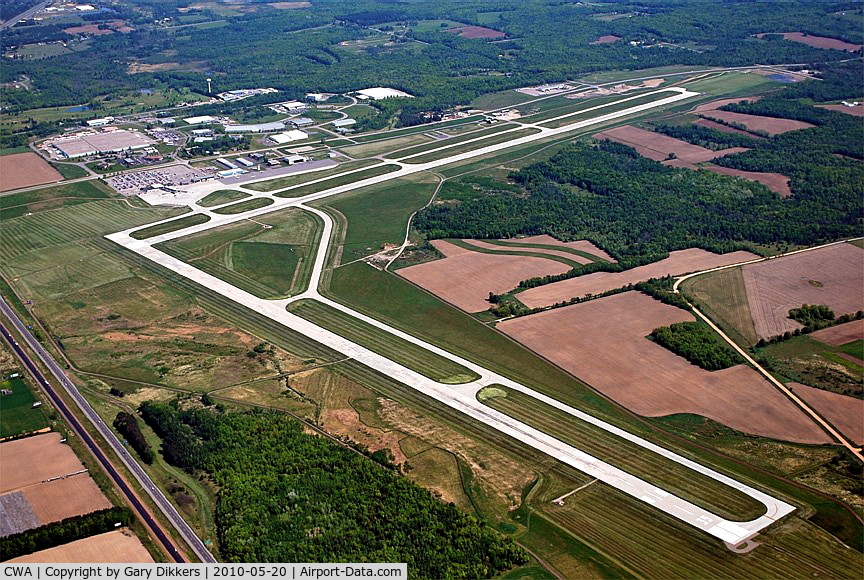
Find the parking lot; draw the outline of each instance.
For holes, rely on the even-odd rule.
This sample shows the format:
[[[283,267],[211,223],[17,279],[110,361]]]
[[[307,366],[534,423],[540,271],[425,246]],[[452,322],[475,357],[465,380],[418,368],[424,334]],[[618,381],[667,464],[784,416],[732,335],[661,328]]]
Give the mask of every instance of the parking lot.
[[[214,174],[181,164],[154,169],[122,174],[106,180],[109,185],[123,195],[135,195],[144,191],[152,185],[157,184],[172,186],[184,185],[205,179],[212,178]]]

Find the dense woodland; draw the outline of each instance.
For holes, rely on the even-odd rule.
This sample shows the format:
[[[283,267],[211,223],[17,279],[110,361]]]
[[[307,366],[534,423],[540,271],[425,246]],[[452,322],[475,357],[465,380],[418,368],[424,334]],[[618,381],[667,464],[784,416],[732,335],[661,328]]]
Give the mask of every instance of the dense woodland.
[[[96,102],[97,97],[123,94],[139,88],[205,91],[207,77],[213,77],[219,90],[272,85],[292,99],[308,91],[342,92],[375,85],[394,86],[416,95],[418,99],[377,102],[383,114],[363,121],[371,126],[384,126],[393,117],[406,126],[421,119],[417,113],[466,103],[483,93],[537,83],[562,80],[595,70],[636,69],[673,64],[708,65],[840,61],[850,53],[815,48],[774,35],[759,39],[751,35],[761,32],[805,31],[860,43],[864,40],[859,5],[845,3],[785,2],[744,3],[703,1],[612,2],[599,5],[547,0],[450,0],[403,3],[320,1],[306,9],[278,10],[264,4],[244,3],[245,9],[222,11],[188,0],[133,0],[102,5],[102,11],[82,17],[93,24],[123,18],[135,28],[134,32],[93,37],[89,49],[38,60],[6,60],[0,71],[0,82],[9,82],[25,74],[32,79],[35,91],[3,89],[1,103],[12,111]],[[0,41],[4,50],[28,44],[70,39],[62,24],[48,22],[38,25],[19,25],[5,31]],[[439,27],[401,26],[436,19],[465,24],[481,24],[507,33],[505,41],[466,39]],[[128,74],[131,62],[166,66],[165,70]],[[352,49],[341,43],[370,38],[381,40],[365,48]],[[604,33],[622,37],[620,42],[603,45],[589,44]],[[605,21],[607,13],[621,13],[629,16]],[[185,26],[210,21],[215,27]],[[154,25],[156,18],[170,18],[167,24]]]
[[[741,357],[726,345],[719,342],[714,332],[705,325],[698,322],[688,321],[657,328],[653,330],[649,336],[655,342],[703,369],[710,371],[721,370],[735,365],[744,362]]]
[[[305,434],[300,423],[274,412],[219,412],[208,408],[178,410],[177,405],[145,403],[140,407],[144,419],[163,440],[163,453],[168,461],[191,473],[208,475],[220,490],[215,514],[222,558],[230,562],[407,562],[410,576],[422,578],[485,578],[526,562],[526,554],[509,539],[450,504],[443,503],[411,481],[346,448],[325,439]]]
[[[112,426],[124,437],[129,444],[136,452],[144,463],[149,465],[152,464],[154,458],[152,450],[141,431],[136,417],[130,413],[124,412],[119,412],[116,416]]]

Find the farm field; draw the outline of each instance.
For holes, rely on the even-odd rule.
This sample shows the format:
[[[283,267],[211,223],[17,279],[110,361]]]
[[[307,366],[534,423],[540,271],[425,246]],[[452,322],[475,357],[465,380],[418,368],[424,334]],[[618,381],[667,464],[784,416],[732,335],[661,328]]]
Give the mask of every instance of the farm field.
[[[711,164],[706,164],[699,167],[716,173],[745,179],[761,183],[784,198],[791,196],[792,192],[789,184],[790,180],[787,176],[773,172],[757,172],[741,170],[719,166]]]
[[[298,185],[319,179],[330,177],[354,170],[359,169],[380,163],[380,160],[362,160],[342,163],[336,166],[300,174],[298,175],[290,175],[263,181],[245,184],[243,187],[254,191],[263,192],[269,192],[288,187]]]
[[[451,28],[445,31],[456,34],[464,38],[475,39],[479,38],[484,39],[502,38],[507,35],[505,33],[495,30],[479,26],[459,26],[461,27]]]
[[[836,104],[834,105],[817,105],[817,107],[840,112],[846,114],[859,117],[864,116],[864,104],[860,104],[852,107],[840,104]]]
[[[545,306],[590,294],[596,295],[606,291],[654,278],[670,275],[676,275],[759,258],[750,252],[738,251],[721,255],[695,248],[685,250],[673,251],[668,258],[654,263],[619,272],[597,272],[525,290],[517,295],[520,301],[530,308]]]
[[[706,313],[740,344],[750,346],[756,344],[759,339],[748,304],[747,293],[741,268],[730,268],[725,270],[713,272],[692,278],[682,283],[681,288]]]
[[[862,353],[862,342],[858,340],[835,346],[816,340],[809,335],[800,335],[768,345],[757,352],[766,356],[774,372],[788,380],[835,393],[864,399],[864,353]]]
[[[134,239],[145,239],[158,236],[204,223],[210,221],[210,216],[200,213],[196,213],[188,216],[162,223],[140,229],[130,234]]]
[[[585,240],[581,240],[569,242],[563,242],[547,234],[517,238],[494,240],[487,240],[487,242],[496,245],[522,247],[534,249],[553,249],[559,251],[565,251],[585,257],[593,261],[601,260],[599,261],[617,262],[610,255],[590,242]]]
[[[63,180],[63,176],[54,168],[37,154],[32,152],[0,156],[0,191],[6,191]]]
[[[700,118],[692,123],[694,125],[716,130],[722,132],[744,135],[756,139],[764,139],[764,137],[714,121],[704,118]],[[740,99],[729,99],[733,102],[740,102]]]
[[[432,245],[446,258],[400,269],[398,274],[467,312],[476,312],[488,309],[491,305],[487,300],[489,293],[499,294],[511,290],[522,280],[532,277],[563,273],[571,269],[569,265],[538,257],[481,253],[441,240],[433,240]]]
[[[84,467],[70,447],[60,442],[62,437],[60,433],[53,432],[0,443],[0,464],[4,465],[0,473],[0,493],[6,493],[40,483],[48,479],[82,471]],[[40,461],[33,461],[33,457],[39,457]]]
[[[830,345],[838,346],[855,341],[864,340],[864,320],[856,320],[820,330],[814,332],[809,335],[811,338]]]
[[[825,417],[846,436],[853,442],[857,444],[864,443],[864,400],[843,395],[796,383],[789,383],[788,386],[799,396],[815,408],[817,412]]]
[[[271,198],[255,198],[213,210],[214,213],[226,215],[242,213],[267,206],[273,204],[275,200]]]
[[[789,310],[805,304],[815,304],[826,305],[838,315],[853,313],[864,308],[864,298],[861,291],[864,286],[864,250],[850,244],[838,244],[824,248],[760,263],[747,265],[742,268],[750,308],[758,336],[766,339],[804,326],[788,317]]]
[[[288,309],[294,314],[321,326],[436,381],[449,384],[460,384],[477,380],[479,376],[462,366],[369,324],[322,303],[311,300],[303,300],[291,304]]]
[[[502,388],[503,396],[491,396],[483,402],[487,405],[576,447],[594,457],[630,473],[638,474],[644,480],[725,518],[735,521],[754,519],[764,514],[765,508],[761,503],[740,492],[621,438],[598,427],[592,425],[520,392]]]
[[[761,116],[718,110],[711,110],[701,114],[706,118],[744,126],[749,131],[760,131],[772,136],[790,131],[814,127],[812,124],[795,120]]]
[[[87,472],[52,481],[44,482],[23,488],[21,492],[39,521],[39,525],[43,525],[70,517],[112,507],[110,503]]]
[[[289,296],[303,291],[306,287],[319,240],[321,224],[313,214],[297,209],[291,208],[260,216],[253,222],[245,220],[158,244],[159,249],[198,268],[260,297],[271,299]]]
[[[137,563],[150,564],[155,562],[138,538],[127,529],[120,529],[69,543],[9,560],[8,563],[38,563],[42,564],[79,563],[107,563],[130,564]]]
[[[47,420],[41,409],[31,407],[37,400],[24,380],[17,378],[0,381],[0,388],[13,391],[10,395],[0,395],[0,439],[38,430],[48,426]]]
[[[544,248],[535,248],[513,245],[503,245],[483,240],[471,239],[451,240],[451,242],[458,246],[468,248],[472,250],[487,253],[510,255],[517,255],[521,253],[540,257],[548,256],[548,258],[567,264],[572,264],[574,267],[592,262],[593,260],[583,255],[564,250]]]
[[[593,134],[594,139],[607,139],[634,147],[640,155],[656,161],[666,161],[674,159],[675,161],[669,163],[679,167],[678,163],[691,164],[699,163],[727,155],[747,151],[745,148],[737,147],[714,151],[671,137],[629,125],[624,125]]]
[[[250,194],[235,190],[220,190],[209,194],[197,202],[197,205],[204,207],[214,207],[226,203],[243,199],[249,197]]]
[[[701,369],[646,338],[653,329],[677,322],[696,320],[689,312],[662,303],[642,293],[632,291],[498,323],[500,330],[631,410],[644,416],[661,416],[682,413],[691,413],[705,416],[739,431],[795,442],[820,443],[827,441],[827,436],[789,401],[749,367],[739,365],[720,371],[709,372]]]
[[[798,32],[774,33],[780,34],[787,40],[801,43],[818,48],[832,49],[853,52],[862,48],[861,44],[854,44],[833,38],[814,35]],[[765,32],[755,35],[758,37],[764,36]]]

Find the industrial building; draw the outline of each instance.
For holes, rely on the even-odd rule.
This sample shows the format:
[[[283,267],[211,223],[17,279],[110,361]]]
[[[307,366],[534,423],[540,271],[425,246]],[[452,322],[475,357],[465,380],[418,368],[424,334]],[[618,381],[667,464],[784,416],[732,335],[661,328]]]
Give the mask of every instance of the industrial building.
[[[403,91],[397,89],[381,87],[373,87],[356,91],[357,96],[362,99],[381,100],[381,99],[401,97],[408,98],[413,98],[413,96]]]
[[[239,167],[231,161],[227,159],[223,158],[217,158],[216,161],[226,167],[230,169],[239,169]]]
[[[281,145],[290,142],[304,140],[310,136],[302,131],[294,129],[285,132],[272,135],[269,138],[277,144]]]
[[[115,118],[111,116],[107,116],[109,117],[95,119],[87,121],[87,125],[91,127],[95,127],[104,126],[114,122]]]
[[[79,134],[74,136],[57,138],[49,143],[63,158],[71,159],[93,155],[119,152],[144,148],[153,145],[155,141],[140,133],[126,130],[116,130],[99,133]]]
[[[350,127],[356,124],[356,120],[352,118],[346,118],[344,119],[340,119],[336,120],[331,123],[334,127],[339,128],[345,128]]]
[[[282,131],[286,128],[285,124],[281,122],[272,122],[270,123],[266,123],[246,125],[223,125],[224,129],[226,133],[253,133]]]
[[[246,173],[245,169],[236,168],[235,169],[231,169],[217,172],[217,177],[222,178],[233,177],[242,175]]]
[[[182,119],[188,124],[211,124],[217,121],[219,119],[208,115],[203,116],[198,116],[186,118]]]
[[[243,157],[240,157],[236,159],[236,161],[245,167],[251,167],[255,166],[255,163]]]
[[[316,123],[313,119],[306,117],[300,117],[289,120],[289,123],[296,128],[306,127],[314,125]]]

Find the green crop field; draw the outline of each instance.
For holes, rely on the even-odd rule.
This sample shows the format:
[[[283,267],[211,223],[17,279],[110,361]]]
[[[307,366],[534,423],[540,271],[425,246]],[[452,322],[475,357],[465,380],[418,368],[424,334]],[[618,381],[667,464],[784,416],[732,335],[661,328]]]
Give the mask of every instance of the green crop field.
[[[735,521],[745,521],[764,515],[765,509],[761,503],[738,491],[617,436],[527,395],[510,389],[505,389],[506,397],[489,397],[483,402],[487,405],[576,447],[589,454],[629,473],[637,475],[644,480],[725,518]]]
[[[381,160],[365,160],[346,162],[333,167],[308,172],[297,175],[289,175],[264,181],[245,184],[244,187],[254,191],[265,192],[269,192],[284,188],[309,182],[315,180],[342,174],[352,170],[360,169],[381,163]]]
[[[21,193],[0,196],[0,220],[5,221],[31,213],[82,203],[96,199],[110,198],[110,190],[98,181],[94,180],[71,184],[51,186]]]
[[[400,166],[393,164],[387,164],[385,165],[378,165],[352,173],[347,175],[341,174],[334,177],[320,182],[304,185],[284,191],[275,193],[274,196],[290,198],[300,197],[322,191],[332,188],[353,183],[365,179],[379,176],[399,170]]]
[[[262,298],[270,299],[290,296],[301,292],[306,288],[320,234],[320,220],[312,214],[293,208],[256,217],[257,223],[245,220],[173,240],[157,245],[159,249],[200,269]],[[273,226],[265,229],[260,223]]]
[[[684,282],[681,289],[699,305],[717,323],[728,333],[741,344],[752,345],[759,340],[751,314],[747,297],[742,268],[732,268],[694,277]]]
[[[60,172],[64,179],[75,179],[88,176],[88,174],[86,170],[77,165],[66,163],[50,163],[58,172]]]
[[[422,153],[434,149],[455,145],[471,139],[475,139],[499,133],[511,129],[515,129],[518,125],[511,123],[504,123],[468,132],[463,133],[458,136],[436,140],[420,145],[398,150],[384,156],[387,158],[396,159],[401,159]]]
[[[0,381],[0,389],[11,391],[11,394],[0,394],[0,438],[4,438],[34,431],[48,426],[48,422],[41,409],[31,407],[37,400],[24,381],[20,378]]]
[[[243,199],[250,196],[250,194],[235,190],[219,190],[209,194],[197,202],[197,205],[204,207],[214,207],[226,203]]]
[[[214,210],[213,213],[230,215],[233,214],[238,214],[268,206],[273,204],[275,200],[271,198],[260,198],[260,197],[241,202]]]
[[[539,133],[539,129],[531,128],[525,128],[498,134],[473,142],[458,144],[443,150],[422,154],[400,160],[406,163],[419,164],[444,159],[451,156],[466,152],[473,151],[489,146],[514,140],[523,137]]]
[[[188,216],[140,229],[131,233],[130,237],[141,240],[162,235],[193,226],[202,224],[210,221],[210,217],[205,214],[194,214]]]
[[[423,375],[436,381],[449,384],[461,384],[481,378],[468,369],[436,354],[329,306],[313,300],[304,300],[289,304],[289,311],[305,319],[313,322]]]
[[[405,236],[405,229],[409,216],[428,202],[438,185],[438,178],[428,174],[417,174],[350,192],[319,202],[315,205],[332,208],[347,219],[347,231],[342,242],[342,263],[380,251],[384,243],[401,244]]]

